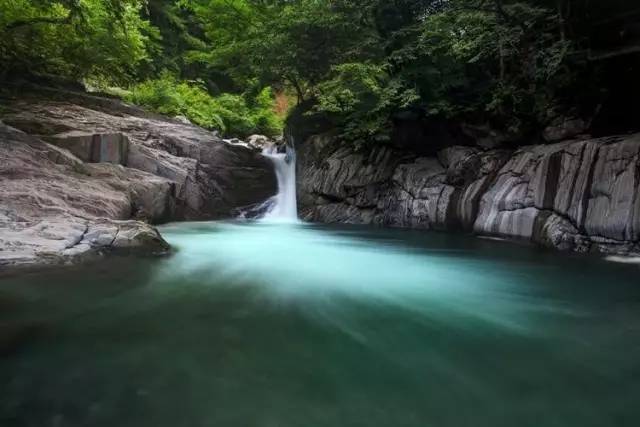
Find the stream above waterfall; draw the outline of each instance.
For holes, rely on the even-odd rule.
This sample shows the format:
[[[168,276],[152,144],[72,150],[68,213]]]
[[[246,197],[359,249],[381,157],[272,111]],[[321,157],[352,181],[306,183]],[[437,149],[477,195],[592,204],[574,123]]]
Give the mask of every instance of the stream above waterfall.
[[[268,223],[184,223],[162,227],[162,234],[177,249],[170,258],[108,257],[98,263],[0,278],[0,388],[0,426],[29,426],[33,425],[114,427],[240,426],[289,427],[383,426],[388,427],[636,426],[640,420],[637,398],[640,393],[640,290],[638,265],[611,263],[599,258],[560,254],[529,247],[446,233]]]

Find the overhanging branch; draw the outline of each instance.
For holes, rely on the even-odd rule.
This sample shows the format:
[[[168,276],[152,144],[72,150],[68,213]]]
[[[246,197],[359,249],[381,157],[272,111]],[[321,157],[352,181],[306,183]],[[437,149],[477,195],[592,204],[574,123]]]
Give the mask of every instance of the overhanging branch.
[[[5,30],[11,31],[19,28],[41,24],[64,25],[70,24],[72,20],[73,14],[69,13],[66,17],[38,17],[29,19],[21,20],[14,21],[5,26]]]

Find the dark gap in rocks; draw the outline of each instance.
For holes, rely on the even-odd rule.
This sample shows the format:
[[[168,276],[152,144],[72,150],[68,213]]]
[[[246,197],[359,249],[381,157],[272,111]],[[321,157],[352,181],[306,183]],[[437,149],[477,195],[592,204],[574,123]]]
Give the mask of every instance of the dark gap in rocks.
[[[594,137],[600,137],[615,134],[623,134],[635,132],[640,130],[640,110],[637,106],[637,101],[640,97],[640,54],[612,58],[601,65],[602,80],[609,83],[600,90],[602,98],[598,114],[594,119],[591,126],[591,131]]]

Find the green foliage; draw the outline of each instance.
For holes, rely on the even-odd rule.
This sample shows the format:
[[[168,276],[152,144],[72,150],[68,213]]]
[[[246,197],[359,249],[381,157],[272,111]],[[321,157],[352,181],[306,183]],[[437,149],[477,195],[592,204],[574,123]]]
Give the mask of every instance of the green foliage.
[[[250,88],[247,79],[239,85],[227,88],[237,93],[219,93],[224,84],[224,71],[216,70],[212,63],[197,62],[197,57],[210,50],[224,51],[224,46],[218,44],[213,48],[200,21],[207,16],[204,9],[197,9],[197,2],[167,0],[0,0],[0,81],[30,74],[50,74],[84,82],[90,87],[121,96],[132,102],[166,115],[184,115],[197,124],[230,134],[245,135],[256,132],[275,135],[282,131],[282,118],[274,114],[274,96],[268,85],[252,83]],[[223,31],[208,31],[226,43],[231,41],[228,34],[241,28],[242,22],[235,17]],[[230,10],[226,2],[219,2],[218,6]],[[207,13],[216,12],[214,1]],[[129,92],[118,87],[132,87]],[[252,94],[242,95],[243,90]]]
[[[504,10],[516,20],[507,20],[495,11],[461,10],[451,9],[429,17],[425,20],[420,42],[422,55],[440,58],[439,69],[446,70],[440,83],[441,93],[431,92],[431,95],[446,102],[444,110],[436,112],[454,116],[469,111],[483,111],[502,120],[509,129],[515,131],[523,120],[537,121],[552,101],[554,85],[562,85],[565,80],[561,75],[571,79],[565,61],[571,43],[557,39],[554,17],[552,10],[532,6],[521,1],[504,6]],[[457,97],[451,96],[452,92],[457,92]]]
[[[205,78],[206,70],[199,67],[193,67],[188,60],[189,51],[196,50],[205,51],[210,47],[206,40],[203,40],[201,28],[188,6],[189,2],[170,0],[147,0],[146,12],[150,22],[158,32],[151,35],[149,44],[152,60],[148,67],[142,70],[142,74],[151,76],[165,70],[169,70],[173,73],[184,78]]]
[[[174,116],[183,115],[194,123],[210,129],[216,129],[226,134],[240,136],[245,136],[255,133],[260,133],[272,136],[278,135],[282,128],[282,122],[273,111],[273,100],[270,88],[264,88],[249,105],[242,95],[225,94],[215,97],[210,95],[201,83],[193,82],[179,81],[169,73],[164,73],[159,79],[146,81],[134,86],[126,97],[129,102],[146,107],[159,113]]]
[[[298,101],[317,99],[315,111],[326,113],[338,124],[346,138],[361,142],[365,140],[385,140],[379,136],[389,131],[393,117],[406,110],[425,118],[487,122],[515,135],[544,124],[548,111],[558,100],[558,95],[576,83],[579,67],[569,59],[579,48],[580,39],[570,39],[567,35],[576,32],[562,14],[582,8],[580,0],[303,0],[296,1],[196,0],[191,7],[213,48],[205,50],[195,49],[188,53],[190,60],[226,74],[240,87],[245,87],[256,78],[262,83],[289,88],[297,94]]]
[[[414,89],[409,88],[398,79],[392,79],[382,66],[377,65],[358,63],[346,63],[334,67],[330,78],[318,85],[318,103],[315,110],[335,116],[336,121],[344,128],[343,136],[354,141],[363,142],[375,137],[379,140],[384,138],[384,133],[390,129],[388,121],[391,114],[396,108],[410,108],[419,100],[419,96]]]
[[[139,15],[144,2],[140,0],[63,0],[59,1],[47,0],[32,1],[28,0],[0,0],[0,76],[32,72],[57,75],[74,79],[93,78],[107,79],[113,83],[121,83],[132,80],[135,76],[137,67],[148,59],[146,45],[149,39],[145,34],[155,31]]]
[[[543,126],[550,113],[570,93],[593,87],[582,98],[598,99],[598,84],[590,84],[588,78],[598,74],[589,59],[592,39],[598,35],[593,22],[628,15],[630,2],[615,0],[595,3],[584,0],[17,0],[0,0],[0,81],[29,73],[54,74],[84,82],[112,93],[122,93],[116,86],[133,88],[127,99],[169,115],[183,114],[200,125],[242,135],[254,132],[276,134],[282,127],[282,117],[275,113],[273,88],[281,101],[293,96],[300,104],[315,103],[314,112],[330,117],[346,138],[359,142],[384,140],[392,121],[408,110],[420,119],[487,123],[515,135]]]
[[[217,113],[215,101],[207,92],[197,85],[191,85],[185,82],[179,82],[169,74],[164,74],[160,79],[143,82],[133,87],[126,99],[132,103],[146,107],[159,113],[174,116],[183,115],[198,125],[209,128],[214,128],[224,131],[225,127],[223,120]]]
[[[250,113],[251,121],[255,124],[253,133],[263,134],[271,136],[276,136],[282,133],[284,122],[284,117],[278,115],[275,110],[274,101],[274,94],[271,87],[265,87],[254,97],[249,99]]]
[[[241,0],[197,0],[189,3],[192,11],[197,16],[210,43],[208,49],[190,51],[187,56],[191,63],[206,64],[209,70],[228,75],[237,86],[245,87],[256,79],[261,83],[286,85],[294,91],[300,101],[312,95],[314,86],[323,80],[333,67],[341,63],[367,59],[379,51],[379,46],[371,41],[372,31],[362,27],[360,23],[365,17],[360,2],[351,2],[327,0],[269,1]]]

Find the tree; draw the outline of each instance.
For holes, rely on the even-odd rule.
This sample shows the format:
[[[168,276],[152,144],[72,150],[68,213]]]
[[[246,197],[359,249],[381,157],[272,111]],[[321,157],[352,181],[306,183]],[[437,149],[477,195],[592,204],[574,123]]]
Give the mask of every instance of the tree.
[[[121,83],[134,79],[139,65],[148,59],[147,45],[149,33],[154,32],[148,23],[139,15],[144,3],[140,0],[40,0],[36,1],[22,0],[0,0],[0,77],[8,78],[12,75],[24,75],[32,72],[58,75],[79,80],[86,78],[103,79]]]

